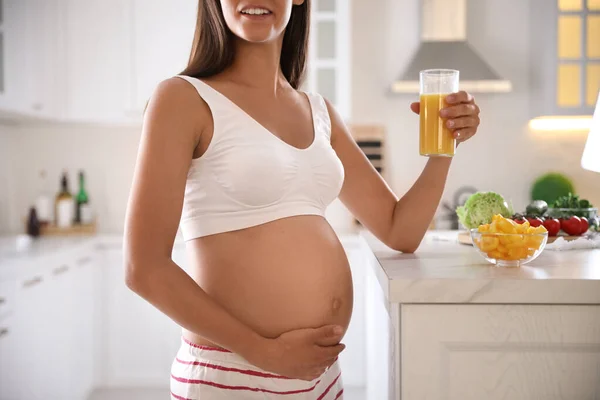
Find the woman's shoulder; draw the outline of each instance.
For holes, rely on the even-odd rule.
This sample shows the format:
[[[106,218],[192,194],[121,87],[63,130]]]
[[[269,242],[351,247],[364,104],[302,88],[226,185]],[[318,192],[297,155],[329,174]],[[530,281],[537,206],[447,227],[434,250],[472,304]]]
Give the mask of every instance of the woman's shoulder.
[[[149,100],[149,106],[153,105],[155,110],[159,111],[161,115],[168,115],[180,117],[187,117],[195,119],[204,119],[210,116],[210,112],[207,104],[198,93],[195,87],[187,81],[178,76],[174,76],[158,82]]]

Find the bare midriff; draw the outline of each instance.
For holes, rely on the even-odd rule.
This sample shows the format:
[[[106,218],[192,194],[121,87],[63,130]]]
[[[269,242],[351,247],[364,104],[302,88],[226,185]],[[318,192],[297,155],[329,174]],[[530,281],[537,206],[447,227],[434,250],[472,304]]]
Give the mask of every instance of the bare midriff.
[[[231,314],[263,337],[274,338],[287,331],[305,328],[315,328],[330,324],[339,324],[346,330],[350,320],[353,303],[352,278],[347,258],[341,243],[326,219],[319,216],[295,216],[274,221],[246,229],[198,238],[187,243],[187,252],[190,265],[187,272],[209,296]],[[191,332],[184,330],[184,337],[197,344],[213,346],[217,345]]]

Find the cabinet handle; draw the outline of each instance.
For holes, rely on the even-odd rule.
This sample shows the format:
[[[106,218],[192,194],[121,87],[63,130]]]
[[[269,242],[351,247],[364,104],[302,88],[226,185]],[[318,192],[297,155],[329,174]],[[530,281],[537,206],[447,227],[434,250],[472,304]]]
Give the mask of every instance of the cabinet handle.
[[[7,335],[9,333],[9,329],[7,328],[0,328],[0,338]]]
[[[69,267],[68,265],[63,265],[53,270],[53,275],[59,275],[64,273],[68,271]]]
[[[85,257],[78,259],[76,262],[77,266],[81,267],[87,264],[91,261],[91,257]]]
[[[23,282],[23,286],[24,288],[28,288],[36,285],[42,282],[42,280],[43,280],[41,276],[38,276],[31,279],[27,280]]]

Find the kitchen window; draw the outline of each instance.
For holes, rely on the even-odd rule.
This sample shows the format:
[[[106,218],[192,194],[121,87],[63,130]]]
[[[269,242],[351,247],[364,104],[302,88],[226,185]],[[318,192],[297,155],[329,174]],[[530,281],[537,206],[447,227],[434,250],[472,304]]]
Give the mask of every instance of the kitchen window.
[[[556,105],[562,108],[594,108],[600,87],[600,0],[558,0],[557,40]]]
[[[351,97],[350,89],[351,85],[350,78],[350,33],[349,29],[350,21],[349,0],[313,0],[311,4],[311,25],[306,85],[305,90],[319,93],[330,101],[344,119],[348,119],[350,115]]]

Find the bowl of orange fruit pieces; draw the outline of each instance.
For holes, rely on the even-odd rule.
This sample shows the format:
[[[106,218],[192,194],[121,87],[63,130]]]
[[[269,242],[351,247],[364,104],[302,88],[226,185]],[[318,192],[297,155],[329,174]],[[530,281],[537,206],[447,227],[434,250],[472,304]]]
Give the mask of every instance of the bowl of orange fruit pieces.
[[[505,218],[501,215],[494,215],[491,223],[482,225],[477,228],[470,231],[471,236],[474,246],[481,255],[489,262],[498,266],[513,267],[517,267],[529,263],[539,256],[547,243],[548,233],[544,226],[532,227],[527,220],[522,224],[518,224],[509,218]]]

